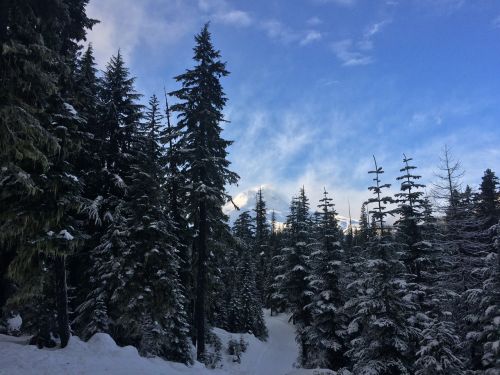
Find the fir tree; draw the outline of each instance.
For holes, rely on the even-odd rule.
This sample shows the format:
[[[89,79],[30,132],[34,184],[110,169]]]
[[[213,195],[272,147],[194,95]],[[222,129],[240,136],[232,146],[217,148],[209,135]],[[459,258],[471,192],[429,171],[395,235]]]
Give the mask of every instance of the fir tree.
[[[480,187],[479,192],[475,198],[475,204],[477,216],[484,219],[484,227],[487,229],[493,225],[497,224],[500,219],[500,192],[498,191],[499,181],[495,174],[491,169],[487,169],[484,173]]]
[[[309,361],[309,346],[307,332],[311,323],[311,312],[307,307],[311,302],[311,298],[312,292],[309,285],[308,279],[310,275],[309,258],[313,241],[311,237],[312,223],[309,211],[309,203],[303,187],[300,191],[299,196],[293,199],[290,208],[290,213],[287,219],[286,228],[286,246],[282,248],[278,259],[281,264],[280,270],[282,273],[276,277],[277,281],[276,289],[281,296],[287,303],[291,312],[291,320],[295,326],[297,335],[296,339],[300,346],[299,362],[301,366],[305,366]]]
[[[386,208],[387,204],[392,203],[392,197],[383,196],[383,189],[389,187],[389,184],[381,184],[380,176],[383,172],[382,168],[378,166],[374,157],[375,169],[369,173],[374,174],[375,185],[369,188],[376,196],[367,201],[375,206],[370,212],[377,226],[377,235],[371,238],[366,251],[366,258],[359,266],[358,279],[349,285],[350,289],[354,291],[354,296],[346,302],[345,307],[351,311],[352,320],[349,325],[349,332],[358,334],[350,343],[350,349],[347,353],[354,364],[353,369],[355,374],[409,374],[411,369],[408,356],[409,344],[412,333],[407,325],[406,320],[413,305],[408,301],[403,300],[405,289],[404,275],[405,271],[403,262],[398,259],[399,246],[392,239],[389,229],[384,222],[389,213]]]
[[[93,201],[92,210],[95,222],[100,225],[96,230],[96,239],[95,246],[89,253],[89,261],[91,268],[87,271],[89,282],[89,292],[78,307],[75,322],[80,327],[82,336],[87,339],[96,332],[109,332],[113,330],[113,316],[117,312],[113,294],[122,282],[116,273],[124,267],[124,250],[127,246],[127,215],[129,210],[125,197],[128,191],[132,173],[131,168],[135,161],[132,148],[137,140],[137,129],[141,115],[141,107],[136,101],[139,97],[134,88],[134,78],[131,78],[120,53],[110,59],[105,72],[100,93],[102,105],[98,114],[99,118],[101,147],[100,154],[100,169],[96,179],[101,185],[99,193]],[[119,338],[120,332],[114,337]]]
[[[182,88],[171,93],[181,101],[171,108],[179,114],[179,126],[181,133],[178,146],[185,151],[182,162],[186,179],[185,189],[189,195],[188,210],[197,234],[195,245],[196,257],[196,291],[195,318],[197,358],[202,361],[205,351],[205,338],[207,267],[209,251],[208,244],[215,227],[224,219],[221,208],[228,199],[224,186],[237,182],[238,176],[229,170],[226,148],[232,143],[221,138],[223,117],[222,110],[227,100],[221,86],[219,79],[229,74],[220,58],[220,54],[213,46],[207,24],[195,38],[194,59],[198,65],[175,78],[182,83]]]
[[[94,21],[88,18],[84,11],[87,1],[52,1],[42,4],[25,1],[7,1],[2,3],[0,22],[3,31],[0,36],[1,51],[0,64],[2,68],[2,86],[0,114],[0,158],[1,168],[0,176],[2,195],[1,234],[2,260],[13,261],[9,266],[9,273],[21,286],[12,302],[26,306],[27,301],[38,300],[38,317],[31,325],[36,333],[34,340],[39,346],[52,345],[51,334],[59,336],[63,348],[69,340],[69,326],[66,281],[66,257],[78,247],[82,238],[75,220],[75,216],[83,202],[81,198],[81,182],[74,174],[74,160],[79,150],[83,137],[79,129],[81,121],[74,108],[69,102],[73,92],[73,81],[72,70],[75,64],[80,41],[85,39],[86,29],[92,27]]]
[[[271,259],[268,245],[269,237],[269,225],[267,221],[267,215],[266,204],[263,198],[262,190],[260,187],[256,195],[256,205],[254,210],[255,214],[255,240],[254,249],[255,259],[257,259],[256,268],[256,272],[257,292],[263,304],[265,301],[265,295],[268,294],[269,285],[266,285],[266,280],[268,280],[268,275],[270,270],[269,267]]]
[[[338,370],[346,365],[345,353],[346,349],[344,336],[346,318],[342,308],[344,303],[344,296],[341,290],[342,251],[340,233],[332,200],[325,191],[319,205],[320,211],[320,219],[318,225],[318,235],[309,261],[311,270],[310,285],[313,292],[312,302],[309,308],[312,315],[312,323],[308,333],[308,339],[311,346],[311,353],[308,365],[314,367],[328,368]]]
[[[244,211],[235,222],[233,229],[233,233],[236,239],[236,243],[239,248],[239,258],[236,263],[235,288],[233,291],[232,299],[233,313],[238,323],[234,328],[236,332],[249,332],[261,339],[267,338],[267,330],[265,326],[263,315],[262,306],[257,288],[257,277],[255,263],[255,255],[252,250],[254,244],[253,221],[248,211]]]

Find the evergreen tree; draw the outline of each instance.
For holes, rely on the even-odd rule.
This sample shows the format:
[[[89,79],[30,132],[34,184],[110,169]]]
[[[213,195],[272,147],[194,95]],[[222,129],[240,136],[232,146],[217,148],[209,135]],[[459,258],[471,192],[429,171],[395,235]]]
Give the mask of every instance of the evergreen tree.
[[[367,246],[366,257],[360,265],[357,279],[348,286],[354,292],[354,296],[346,302],[345,307],[351,311],[352,320],[349,326],[349,332],[358,334],[350,343],[350,349],[347,353],[354,364],[353,369],[355,374],[409,374],[411,369],[408,356],[409,344],[412,333],[407,325],[406,320],[412,307],[411,302],[404,300],[405,288],[404,276],[405,270],[403,262],[398,259],[399,245],[393,241],[389,228],[385,225],[385,219],[389,213],[386,208],[387,204],[392,203],[392,198],[382,195],[383,189],[391,186],[387,184],[381,184],[380,176],[383,172],[382,168],[378,166],[374,157],[375,169],[369,173],[374,174],[375,185],[369,188],[376,196],[367,201],[375,206],[370,212],[377,226],[377,235],[371,238]]]
[[[311,237],[312,225],[311,216],[309,212],[309,203],[303,187],[300,191],[299,196],[293,199],[290,208],[290,213],[287,219],[286,226],[286,238],[285,242],[286,246],[282,248],[279,258],[281,274],[276,277],[278,283],[276,288],[287,303],[291,312],[291,320],[295,326],[297,335],[296,338],[300,348],[299,361],[300,366],[305,366],[309,361],[309,346],[307,332],[311,323],[311,312],[307,307],[311,302],[311,298],[312,292],[309,285],[308,279],[310,275],[309,260],[313,241]]]
[[[271,263],[271,270],[269,278],[270,278],[269,282],[270,288],[268,297],[269,299],[269,305],[271,312],[271,316],[275,312],[282,312],[286,310],[287,306],[287,302],[285,298],[285,294],[283,280],[285,269],[284,256],[280,250],[286,236],[286,231],[278,231],[276,219],[275,211],[271,211],[271,232],[270,241]]]
[[[178,276],[179,262],[177,252],[178,242],[173,233],[174,226],[164,209],[165,205],[164,183],[162,163],[163,151],[160,142],[161,114],[158,99],[153,94],[145,114],[145,121],[140,125],[134,158],[129,178],[130,186],[127,196],[127,249],[123,254],[124,273],[120,276],[122,284],[115,290],[116,302],[122,311],[115,323],[128,330],[127,337],[136,329],[136,334],[141,336],[139,348],[143,354],[161,356],[168,359],[187,363],[191,361],[189,352],[187,314],[185,310],[184,292]]]
[[[3,1],[0,19],[0,32],[2,83],[0,118],[0,180],[2,213],[0,234],[2,263],[5,259],[12,277],[21,286],[11,303],[20,306],[28,306],[31,302],[36,310],[30,324],[36,334],[32,341],[40,346],[53,345],[51,335],[59,336],[63,348],[69,340],[69,327],[66,279],[66,257],[80,245],[82,237],[74,218],[83,202],[81,198],[82,183],[74,174],[74,160],[80,148],[83,136],[79,129],[81,121],[70,102],[73,94],[73,70],[80,41],[84,40],[86,31],[95,23],[84,14],[87,1],[51,1],[43,3],[24,1]]]
[[[171,108],[179,114],[179,126],[181,133],[179,140],[179,147],[184,150],[182,163],[186,180],[184,188],[189,196],[187,208],[197,235],[194,246],[196,254],[196,290],[195,319],[197,356],[198,360],[203,360],[205,349],[205,337],[207,269],[209,250],[207,246],[216,226],[225,219],[220,208],[229,199],[224,186],[237,182],[238,176],[228,169],[230,163],[227,159],[227,147],[232,143],[221,138],[221,122],[224,121],[222,111],[227,100],[221,86],[219,79],[229,74],[220,58],[220,54],[213,46],[207,24],[195,38],[194,59],[197,65],[174,79],[182,83],[182,88],[171,93],[181,101]]]
[[[358,246],[362,247],[368,242],[370,230],[370,224],[368,220],[368,215],[367,210],[366,203],[363,203],[361,207],[360,220],[359,224],[359,228],[356,234],[354,241],[355,245]]]
[[[432,208],[428,198],[424,198],[421,205],[421,223],[419,227],[422,238],[420,245],[423,251],[422,256],[421,280],[418,286],[423,293],[418,294],[419,307],[420,311],[409,321],[419,329],[418,346],[415,351],[416,360],[414,366],[415,373],[419,375],[436,374],[464,374],[464,360],[461,354],[461,341],[457,329],[457,325],[450,308],[452,306],[447,301],[455,299],[455,295],[447,281],[447,265],[440,242],[440,230],[438,222],[433,215]]]
[[[257,292],[263,304],[264,303],[266,294],[268,294],[269,285],[266,285],[266,280],[268,280],[268,275],[270,271],[270,267],[269,267],[271,260],[268,242],[269,240],[269,225],[267,221],[267,215],[266,204],[263,198],[262,190],[260,187],[256,195],[256,205],[254,210],[255,214],[255,232],[254,255],[257,260],[256,265],[256,272]]]
[[[176,125],[171,123],[171,113],[167,96],[165,92],[165,114],[167,125],[160,133],[161,142],[166,146],[164,161],[164,169],[166,173],[165,189],[167,193],[168,209],[175,224],[174,232],[179,241],[179,249],[178,247],[180,265],[179,274],[181,283],[184,287],[188,295],[190,311],[192,311],[193,301],[193,283],[192,276],[190,247],[192,243],[192,239],[188,229],[187,214],[184,208],[186,201],[186,197],[182,195],[181,186],[185,183],[181,169],[182,152],[179,148],[178,141],[180,130]],[[189,313],[189,321],[192,328],[192,317]]]
[[[248,211],[244,211],[235,222],[233,229],[233,233],[236,239],[236,246],[240,249],[238,252],[239,256],[236,262],[234,284],[232,299],[232,314],[237,323],[233,330],[237,332],[249,332],[261,339],[267,338],[267,330],[265,326],[263,315],[262,306],[257,288],[257,282],[255,262],[255,255],[252,250],[254,243],[254,230],[253,221]]]
[[[89,262],[92,266],[87,272],[90,286],[88,295],[83,299],[77,310],[75,321],[85,339],[97,332],[114,332],[113,317],[117,313],[114,293],[123,281],[117,276],[117,271],[124,268],[124,254],[127,250],[127,219],[128,209],[125,197],[130,187],[131,166],[136,162],[137,153],[132,149],[137,141],[137,129],[141,115],[141,106],[136,102],[139,97],[134,88],[134,78],[131,78],[119,51],[109,62],[103,78],[100,94],[103,105],[99,107],[100,144],[100,169],[95,178],[101,184],[99,194],[93,201],[92,210],[96,223],[100,225],[96,230],[96,238],[95,247],[89,252]],[[119,341],[120,333],[118,332],[114,336]]]
[[[310,286],[314,294],[309,308],[312,315],[312,323],[308,333],[308,339],[311,346],[311,353],[308,364],[309,366],[327,368],[338,370],[346,365],[345,353],[346,349],[344,335],[346,320],[342,309],[344,302],[344,296],[341,290],[340,277],[341,279],[342,260],[341,233],[335,215],[334,205],[325,190],[319,205],[320,211],[320,220],[318,224],[318,235],[309,261],[311,270]]]
[[[495,174],[491,169],[487,169],[484,173],[480,187],[479,192],[475,198],[475,204],[477,216],[484,219],[484,228],[488,229],[490,227],[498,223],[500,219],[500,193],[498,189],[499,181]]]

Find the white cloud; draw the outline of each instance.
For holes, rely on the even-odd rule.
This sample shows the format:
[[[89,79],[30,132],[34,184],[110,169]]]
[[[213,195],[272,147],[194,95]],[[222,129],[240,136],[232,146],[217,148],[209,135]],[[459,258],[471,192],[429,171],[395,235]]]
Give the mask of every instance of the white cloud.
[[[339,41],[332,44],[331,47],[335,55],[339,59],[343,66],[349,67],[350,66],[355,66],[366,65],[370,64],[374,61],[372,57],[364,54],[356,50],[353,41],[350,39],[346,39]]]
[[[87,7],[87,13],[89,17],[101,20],[88,34],[88,41],[92,43],[95,51],[95,57],[99,66],[103,67],[112,55],[120,49],[125,59],[130,62],[133,57],[133,53],[138,46],[147,45],[153,51],[155,46],[175,43],[187,34],[192,32],[195,23],[195,18],[192,14],[191,9],[180,3],[170,3],[166,5],[162,0],[151,0],[140,2],[133,0],[109,0],[105,1],[91,1]],[[150,12],[149,8],[156,8],[156,12]]]
[[[386,19],[379,22],[377,22],[369,26],[366,30],[364,34],[364,37],[367,38],[371,38],[375,35],[379,33],[383,28],[383,27],[389,23],[390,23],[390,20]]]
[[[250,16],[247,12],[239,10],[229,10],[227,11],[221,11],[214,14],[214,20],[225,24],[244,27],[250,26],[254,22]]]
[[[354,66],[367,65],[373,63],[374,61],[373,57],[366,52],[370,51],[374,49],[374,43],[373,38],[382,31],[385,26],[391,22],[388,18],[383,20],[369,25],[365,30],[361,39],[356,41],[349,39],[340,40],[332,44],[331,47],[337,58],[339,59],[343,66]]]
[[[252,18],[248,12],[239,9],[235,9],[225,0],[198,0],[198,8],[201,12],[208,13],[208,17],[212,19],[216,22],[222,23],[228,25],[240,27],[246,27],[250,26],[253,22]]]
[[[323,37],[321,36],[323,36],[321,32],[314,30],[309,30],[305,35],[300,41],[299,44],[302,45],[306,45],[319,40]]]
[[[260,28],[265,31],[268,36],[272,39],[280,40],[281,41],[287,43],[295,41],[299,38],[298,34],[289,28],[279,21],[274,19],[266,20],[260,23]]]

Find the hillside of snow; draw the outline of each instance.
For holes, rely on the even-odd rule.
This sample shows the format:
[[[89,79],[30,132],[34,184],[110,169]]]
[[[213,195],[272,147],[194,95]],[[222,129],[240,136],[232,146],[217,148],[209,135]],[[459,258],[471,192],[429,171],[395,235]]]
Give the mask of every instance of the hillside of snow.
[[[65,374],[80,375],[94,374],[189,375],[221,375],[225,374],[246,375],[329,375],[334,373],[328,370],[306,370],[293,368],[298,354],[293,325],[289,324],[287,315],[270,316],[266,310],[265,317],[269,335],[268,342],[262,342],[249,334],[240,335],[227,332],[216,327],[214,331],[223,343],[223,357],[220,367],[214,370],[208,369],[198,362],[189,367],[177,363],[165,361],[159,358],[141,358],[134,346],[119,347],[108,334],[96,334],[87,343],[74,336],[66,349],[40,349],[27,343],[29,338],[0,335],[0,375],[7,375],[61,375]],[[229,339],[239,340],[241,335],[248,346],[241,358],[241,363],[233,362],[233,356],[226,353]]]

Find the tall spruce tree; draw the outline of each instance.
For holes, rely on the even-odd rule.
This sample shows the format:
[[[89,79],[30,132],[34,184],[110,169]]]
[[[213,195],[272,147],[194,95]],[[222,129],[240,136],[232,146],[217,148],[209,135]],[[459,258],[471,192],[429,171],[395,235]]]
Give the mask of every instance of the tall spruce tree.
[[[145,115],[145,120],[140,124],[133,148],[133,156],[130,173],[126,176],[128,183],[126,214],[127,237],[123,241],[125,245],[122,254],[122,269],[117,273],[120,283],[113,293],[113,303],[119,312],[118,316],[114,319],[114,325],[126,334],[123,340],[132,343],[140,342],[138,346],[142,354],[160,356],[168,359],[187,363],[191,361],[188,340],[189,330],[185,308],[185,294],[179,279],[179,259],[177,254],[178,242],[173,230],[174,225],[165,209],[166,203],[164,190],[163,151],[160,142],[160,130],[162,126],[162,117],[158,99],[153,95],[150,100]]]
[[[238,322],[237,326],[233,328],[236,332],[249,332],[261,339],[267,339],[267,330],[264,321],[262,308],[262,304],[257,287],[256,259],[253,249],[255,245],[254,229],[253,220],[247,210],[240,214],[233,227],[233,234],[236,239],[236,245],[239,249],[239,256],[236,262],[233,294],[231,298],[232,317]]]
[[[83,299],[77,310],[76,323],[81,329],[80,333],[85,339],[97,332],[105,332],[112,333],[119,342],[123,334],[113,326],[114,319],[120,311],[114,302],[116,298],[115,292],[123,282],[116,271],[123,269],[124,253],[127,246],[127,202],[125,197],[130,187],[131,168],[137,160],[137,154],[134,149],[137,141],[137,131],[142,114],[141,107],[137,102],[139,97],[134,88],[134,78],[130,77],[120,52],[109,61],[105,71],[100,92],[102,105],[98,114],[99,118],[101,149],[99,154],[101,167],[96,178],[101,185],[98,196],[93,201],[92,209],[97,224],[95,247],[89,252],[89,261],[92,267],[87,271],[89,282],[89,293]]]
[[[196,235],[194,246],[196,254],[196,289],[195,318],[197,358],[203,360],[205,349],[205,333],[207,282],[207,264],[209,252],[208,243],[217,225],[224,220],[222,206],[229,199],[224,186],[237,182],[238,176],[229,170],[230,163],[227,159],[227,147],[232,143],[221,137],[222,128],[221,124],[224,120],[222,111],[227,100],[220,83],[220,78],[229,75],[224,63],[220,61],[220,53],[213,47],[207,23],[195,38],[194,57],[195,67],[174,78],[182,84],[182,88],[171,93],[181,101],[173,106],[172,110],[178,112],[179,124],[181,134],[178,142],[184,156],[182,162],[186,183],[183,187],[189,196],[187,207]]]
[[[317,229],[317,237],[309,260],[311,271],[310,286],[313,293],[312,302],[309,308],[312,315],[312,322],[308,334],[308,339],[311,346],[311,354],[308,359],[307,365],[313,367],[329,368],[335,370],[345,367],[347,358],[345,357],[346,347],[345,339],[346,317],[343,308],[345,297],[341,291],[341,279],[343,251],[341,244],[341,235],[332,201],[326,190],[318,206],[320,217]]]
[[[404,264],[398,257],[399,245],[393,241],[390,230],[386,223],[386,217],[390,214],[386,206],[394,201],[391,197],[383,195],[383,189],[390,187],[390,184],[381,184],[380,174],[384,173],[382,167],[378,166],[374,157],[375,169],[368,173],[376,175],[372,180],[376,183],[369,188],[375,196],[367,201],[375,206],[369,211],[376,225],[376,235],[369,240],[365,254],[365,258],[359,265],[358,278],[348,286],[353,292],[353,297],[345,303],[345,307],[350,310],[352,320],[349,325],[349,332],[357,334],[351,341],[350,349],[347,353],[354,364],[353,368],[354,374],[379,374],[390,375],[409,374],[411,364],[408,355],[409,345],[412,332],[408,326],[406,320],[412,308],[412,303],[403,299],[406,291],[406,284],[404,280],[405,269]]]
[[[298,361],[302,367],[308,364],[310,353],[310,346],[308,342],[307,332],[311,323],[311,313],[307,306],[311,303],[312,292],[309,285],[308,279],[310,275],[310,264],[309,260],[313,241],[312,236],[312,220],[309,211],[309,201],[302,187],[298,196],[291,201],[290,212],[286,224],[286,235],[285,246],[281,250],[278,260],[281,264],[280,269],[281,273],[276,278],[278,295],[286,301],[291,313],[291,319],[296,329],[296,337],[300,350]]]
[[[86,0],[74,1],[51,1],[43,3],[24,1],[4,1],[1,6],[0,27],[2,86],[0,114],[0,182],[2,211],[0,222],[2,272],[9,266],[9,271],[20,287],[12,302],[20,307],[31,302],[35,312],[31,319],[27,316],[25,327],[33,326],[34,340],[39,346],[52,345],[51,334],[59,336],[62,347],[69,341],[69,326],[66,283],[66,257],[80,244],[81,236],[74,220],[81,204],[81,182],[74,174],[74,160],[83,138],[79,128],[81,121],[70,102],[73,95],[73,71],[80,41],[84,40],[86,31],[95,23],[85,15]]]
[[[256,195],[256,203],[254,211],[255,215],[255,229],[254,252],[255,259],[257,259],[256,268],[256,273],[257,291],[262,303],[264,303],[266,294],[268,294],[269,285],[266,283],[269,278],[270,267],[271,258],[268,244],[270,232],[267,216],[266,204],[263,197],[262,188],[259,189]]]

